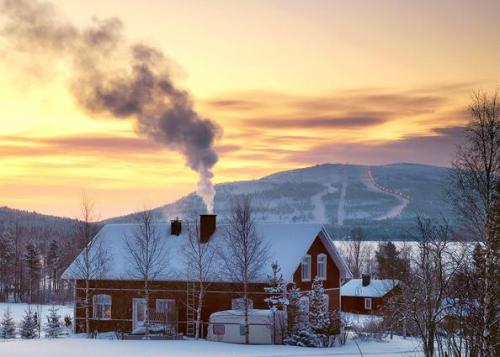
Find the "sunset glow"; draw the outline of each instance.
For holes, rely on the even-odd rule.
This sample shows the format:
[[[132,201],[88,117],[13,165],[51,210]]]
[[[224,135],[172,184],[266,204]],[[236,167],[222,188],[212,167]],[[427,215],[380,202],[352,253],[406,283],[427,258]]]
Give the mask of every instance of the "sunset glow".
[[[492,90],[500,84],[499,2],[494,0],[472,1],[291,1],[155,1],[87,0],[51,0],[61,16],[77,26],[87,26],[94,16],[100,19],[115,17],[122,19],[127,40],[145,42],[162,50],[172,62],[171,73],[179,86],[191,93],[197,113],[217,122],[224,134],[214,144],[220,158],[214,169],[214,183],[252,179],[278,171],[328,162],[379,164],[398,162],[416,162],[448,166],[468,116],[467,107],[474,89]],[[44,54],[30,55],[0,36],[0,101],[2,105],[0,133],[0,205],[66,216],[78,216],[78,202],[83,191],[94,198],[102,218],[125,214],[147,205],[152,207],[171,202],[197,189],[198,175],[187,167],[181,155],[137,133],[131,120],[117,120],[87,113],[78,106],[68,86],[71,68],[63,59]]]

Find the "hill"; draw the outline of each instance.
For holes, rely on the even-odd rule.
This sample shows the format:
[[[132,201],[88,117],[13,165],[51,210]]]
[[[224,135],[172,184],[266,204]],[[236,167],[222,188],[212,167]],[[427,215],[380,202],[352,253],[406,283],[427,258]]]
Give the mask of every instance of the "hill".
[[[327,224],[334,237],[340,240],[347,235],[353,227],[360,226],[365,229],[368,239],[377,240],[390,239],[394,240],[403,239],[411,233],[417,215],[432,217],[444,217],[452,222],[453,215],[444,195],[449,169],[441,167],[417,164],[400,163],[380,166],[367,166],[343,164],[326,164],[280,172],[255,180],[216,184],[215,211],[220,221],[225,221],[228,216],[231,200],[235,197],[245,194],[252,195],[254,203],[257,220],[268,222],[319,222]],[[160,220],[189,216],[195,212],[203,212],[205,208],[201,200],[194,192],[175,202],[156,208],[155,213]],[[134,220],[134,214],[110,219],[105,222],[126,222]]]

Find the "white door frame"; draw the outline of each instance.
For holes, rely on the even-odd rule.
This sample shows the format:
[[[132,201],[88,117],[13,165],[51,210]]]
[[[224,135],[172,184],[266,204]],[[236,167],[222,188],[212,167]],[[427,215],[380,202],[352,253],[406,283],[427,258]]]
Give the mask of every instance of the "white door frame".
[[[146,300],[143,298],[133,298],[132,305],[132,330],[134,331],[136,328],[141,326],[137,320],[136,316],[137,310],[137,304],[140,303],[144,303],[145,305]]]

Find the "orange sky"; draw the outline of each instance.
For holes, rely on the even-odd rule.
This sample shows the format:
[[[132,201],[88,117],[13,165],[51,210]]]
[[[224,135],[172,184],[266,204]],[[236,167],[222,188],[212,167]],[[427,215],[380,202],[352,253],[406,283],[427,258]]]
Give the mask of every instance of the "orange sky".
[[[161,49],[174,62],[172,70],[179,85],[190,91],[201,114],[214,120],[223,128],[223,135],[216,143],[220,159],[215,168],[215,183],[256,178],[276,171],[327,162],[347,162],[369,164],[408,161],[445,165],[450,161],[454,146],[460,139],[471,91],[477,89],[493,90],[500,82],[500,26],[498,20],[500,1],[310,1],[182,1],[58,0],[53,2],[62,16],[78,26],[87,26],[93,18],[119,17],[125,24],[125,34],[130,41],[143,41]],[[102,218],[130,212],[146,205],[153,206],[172,201],[195,189],[197,174],[186,168],[183,157],[136,134],[130,122],[91,117],[78,108],[67,86],[68,63],[43,56],[20,54],[0,35],[0,205],[76,217],[82,190],[95,200]]]

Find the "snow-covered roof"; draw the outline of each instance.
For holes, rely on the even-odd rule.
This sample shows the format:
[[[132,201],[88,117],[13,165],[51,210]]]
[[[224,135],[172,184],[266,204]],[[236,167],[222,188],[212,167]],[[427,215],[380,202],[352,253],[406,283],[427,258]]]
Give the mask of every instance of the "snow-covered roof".
[[[293,275],[315,238],[319,236],[340,271],[341,277],[350,278],[350,272],[346,264],[339,254],[330,238],[321,224],[264,224],[256,223],[256,229],[257,233],[269,250],[270,261],[277,261],[280,265],[283,276],[287,281],[293,281]],[[129,254],[126,242],[139,228],[139,224],[107,224],[99,232],[94,239],[99,240],[92,245],[95,247],[100,246],[106,251],[109,258],[108,267],[104,274],[100,276],[98,280],[134,280],[133,272],[131,272]],[[187,230],[183,228],[183,232],[178,236],[170,234],[170,223],[156,223],[156,231],[165,238],[166,268],[164,273],[155,280],[172,280],[183,281],[188,279],[184,253],[188,235]],[[224,233],[227,226],[219,224],[210,239],[219,249],[224,249]],[[77,268],[77,261],[83,257],[81,253],[62,275],[63,279],[78,279]],[[266,281],[267,276],[272,274],[271,263],[262,270],[262,276],[254,281]],[[224,279],[218,277],[219,281]]]
[[[362,286],[362,279],[353,279],[341,286],[340,292],[342,297],[344,296],[361,297],[382,297],[398,285],[399,281],[390,279],[371,279],[370,284],[366,286]]]
[[[235,309],[231,310],[228,310],[218,311],[211,314],[210,317],[219,317],[224,316],[222,317],[233,316],[244,316],[244,310],[242,309]],[[272,316],[273,312],[272,310],[268,309],[248,309],[248,315],[251,316],[260,316],[267,317]]]

